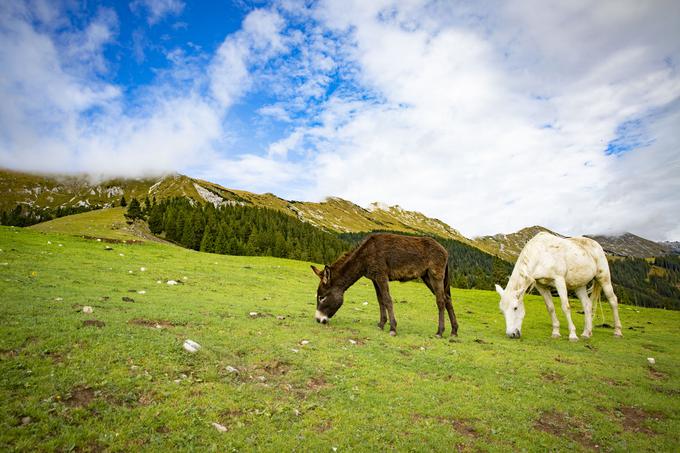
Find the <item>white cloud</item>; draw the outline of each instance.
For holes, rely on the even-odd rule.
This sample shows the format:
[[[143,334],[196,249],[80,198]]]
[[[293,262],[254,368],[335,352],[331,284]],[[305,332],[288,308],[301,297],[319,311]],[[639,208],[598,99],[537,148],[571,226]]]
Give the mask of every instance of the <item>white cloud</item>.
[[[183,11],[185,4],[183,0],[135,0],[130,3],[130,9],[136,13],[146,10],[148,14],[147,20],[150,25],[154,25],[162,20],[167,16],[178,15]]]

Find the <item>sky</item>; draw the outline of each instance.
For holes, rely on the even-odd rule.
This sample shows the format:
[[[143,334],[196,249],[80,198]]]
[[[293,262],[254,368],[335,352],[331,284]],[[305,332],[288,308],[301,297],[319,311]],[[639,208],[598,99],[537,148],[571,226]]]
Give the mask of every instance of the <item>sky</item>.
[[[135,177],[177,172],[257,193],[270,192],[287,199],[318,201],[334,195],[366,207],[375,200],[439,218],[469,237],[510,232],[539,224],[566,235],[634,233],[655,240],[680,240],[680,1],[603,0],[429,1],[414,0],[222,1],[144,0],[109,2],[59,0],[0,1],[0,166],[17,170]]]

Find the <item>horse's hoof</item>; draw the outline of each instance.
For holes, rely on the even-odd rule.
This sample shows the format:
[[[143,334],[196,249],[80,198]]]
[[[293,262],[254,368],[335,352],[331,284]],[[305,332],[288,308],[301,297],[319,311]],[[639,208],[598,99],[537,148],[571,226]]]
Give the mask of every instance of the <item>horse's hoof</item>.
[[[623,338],[623,336],[622,332],[618,331],[620,332],[615,332],[614,335],[615,338]]]
[[[571,336],[570,334],[569,341],[573,342],[577,342],[579,340],[578,336],[575,335]]]
[[[392,330],[391,330],[389,334],[391,335],[389,336],[395,336],[397,335],[396,331]]]
[[[561,334],[557,333],[553,333],[552,336],[552,338],[557,339],[561,338]]]
[[[590,339],[592,335],[592,333],[583,332],[581,336],[581,338]]]

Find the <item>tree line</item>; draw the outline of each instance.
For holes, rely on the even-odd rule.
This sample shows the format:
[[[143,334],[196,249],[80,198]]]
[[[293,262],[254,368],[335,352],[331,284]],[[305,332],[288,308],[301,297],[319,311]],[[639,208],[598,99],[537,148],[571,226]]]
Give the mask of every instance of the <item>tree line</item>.
[[[216,207],[211,204],[198,204],[183,197],[176,197],[153,204],[148,212],[148,224],[151,232],[185,247],[206,252],[235,255],[260,256],[271,256],[317,262],[329,262],[349,248],[349,244],[338,237],[276,210],[245,205],[229,205]],[[136,199],[130,201],[129,211]]]
[[[55,209],[43,208],[38,208],[25,204],[17,204],[15,208],[0,212],[0,225],[25,227],[39,223],[70,215],[86,212],[103,208],[99,205],[59,207]]]

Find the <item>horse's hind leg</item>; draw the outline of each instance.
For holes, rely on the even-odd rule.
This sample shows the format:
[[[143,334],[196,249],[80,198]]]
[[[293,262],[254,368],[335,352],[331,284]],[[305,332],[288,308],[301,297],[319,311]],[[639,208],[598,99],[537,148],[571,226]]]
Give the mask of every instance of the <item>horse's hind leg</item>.
[[[576,295],[580,300],[582,304],[584,312],[584,329],[581,337],[590,338],[592,335],[593,326],[592,322],[593,318],[593,311],[592,302],[589,297],[587,289],[585,286],[575,290]]]
[[[611,282],[611,278],[607,277],[608,278],[603,278],[600,282],[603,291],[609,302],[612,309],[614,321],[614,336],[618,337],[622,337],[622,327],[619,316],[618,309],[618,300],[613,290]]]
[[[561,302],[562,309],[564,313],[568,323],[569,333],[569,341],[578,341],[578,337],[576,333],[576,329],[571,317],[570,308],[567,289],[565,280],[562,278],[556,278],[554,281],[556,289],[557,289]]]
[[[548,312],[551,317],[552,327],[552,338],[560,338],[560,326],[559,321],[557,317],[551,293],[550,288],[536,284],[536,288],[543,297]]]
[[[423,275],[422,279],[426,285],[435,296],[438,309],[438,329],[436,335],[440,339],[445,329],[444,311],[446,304],[446,299],[444,295],[444,289],[442,284],[435,279],[429,271]]]
[[[380,319],[378,324],[377,324],[380,329],[384,329],[384,326],[387,321],[387,314],[386,309],[383,303],[381,294],[380,293],[380,289],[377,283],[373,280],[374,289],[375,289],[380,311]]]

